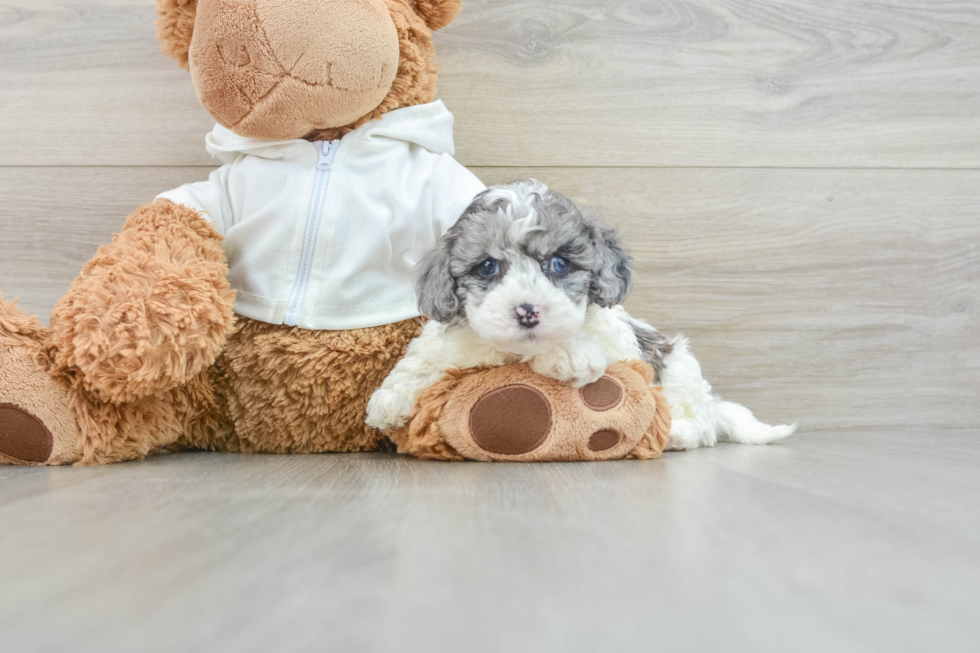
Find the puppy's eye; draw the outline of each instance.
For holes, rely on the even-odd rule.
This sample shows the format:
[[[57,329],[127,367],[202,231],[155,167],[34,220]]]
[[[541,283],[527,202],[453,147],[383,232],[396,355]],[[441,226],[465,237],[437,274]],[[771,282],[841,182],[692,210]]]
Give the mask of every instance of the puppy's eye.
[[[477,271],[481,276],[488,277],[493,277],[498,275],[500,270],[499,262],[496,259],[488,258],[477,266]]]
[[[550,271],[557,276],[562,277],[566,276],[569,273],[570,265],[568,261],[562,257],[558,256],[554,256],[551,260],[550,265]]]

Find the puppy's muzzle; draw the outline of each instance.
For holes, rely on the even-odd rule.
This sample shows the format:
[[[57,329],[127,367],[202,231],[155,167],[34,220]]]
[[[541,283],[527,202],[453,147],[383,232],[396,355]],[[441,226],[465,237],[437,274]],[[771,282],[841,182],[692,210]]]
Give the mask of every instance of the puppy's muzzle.
[[[537,326],[540,322],[540,310],[537,306],[525,303],[520,305],[515,308],[515,316],[519,325],[523,328],[531,329]]]

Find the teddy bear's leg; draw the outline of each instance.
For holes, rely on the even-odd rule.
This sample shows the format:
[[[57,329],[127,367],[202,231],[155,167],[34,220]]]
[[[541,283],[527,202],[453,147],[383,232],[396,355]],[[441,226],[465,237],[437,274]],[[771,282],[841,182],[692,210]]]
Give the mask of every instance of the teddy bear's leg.
[[[233,325],[234,294],[227,281],[227,265],[218,234],[196,211],[163,200],[140,208],[128,218],[123,230],[91,260],[53,311],[49,332],[9,305],[2,306],[6,318],[0,329],[7,346],[0,354],[0,402],[6,404],[7,451],[3,451],[5,462],[98,464],[140,458],[156,448],[174,443],[184,433],[188,400],[206,381]],[[33,404],[21,397],[30,388],[42,388]],[[43,414],[40,405],[60,407],[57,415]],[[46,443],[50,441],[50,454],[43,460]],[[38,352],[31,366],[31,346]]]
[[[59,368],[52,363],[50,353],[50,333],[34,318],[0,297],[0,464],[28,465],[99,464],[141,458],[154,449],[172,444],[185,434],[203,431],[216,432],[222,428],[222,406],[215,388],[215,367],[209,368],[187,383],[162,394],[117,404],[102,401],[86,390],[76,371]],[[183,442],[189,446],[197,446],[195,442]]]
[[[159,396],[146,397],[126,403],[116,404],[102,401],[86,390],[77,372],[58,368],[51,360],[50,333],[32,317],[0,298],[0,463],[22,465],[98,464],[140,458],[156,447],[173,443],[182,432],[181,414],[174,408],[189,402],[175,402],[175,398],[182,399],[194,382]]]
[[[161,200],[136,210],[128,219],[122,231],[90,261],[55,308],[51,318],[51,354],[54,364],[77,380],[78,386],[97,400],[118,405],[128,404],[147,397],[156,397],[185,384],[212,365],[222,349],[233,326],[234,293],[227,282],[227,264],[218,233],[200,214],[189,208]]]
[[[34,465],[39,464],[57,465],[75,462],[81,456],[78,448],[79,428],[70,404],[67,384],[49,375],[44,345],[48,332],[35,318],[18,309],[15,303],[5,302],[0,295],[0,464]]]
[[[405,352],[409,342],[421,332],[421,321],[414,319],[379,327],[342,331],[312,331],[291,327],[272,325],[241,318],[217,366],[226,389],[227,410],[234,424],[234,433],[219,429],[223,440],[209,447],[246,452],[304,453],[377,450],[390,446],[386,437],[364,423],[368,399]]]

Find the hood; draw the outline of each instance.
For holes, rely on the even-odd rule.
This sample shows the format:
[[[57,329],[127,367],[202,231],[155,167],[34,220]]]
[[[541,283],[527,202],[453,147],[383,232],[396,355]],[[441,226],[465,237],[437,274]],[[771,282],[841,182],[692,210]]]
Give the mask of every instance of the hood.
[[[389,139],[403,141],[417,145],[436,154],[455,154],[453,135],[454,118],[440,99],[432,103],[399,109],[385,114],[379,119],[371,121],[344,136],[342,140],[355,139]],[[241,136],[218,124],[205,138],[208,153],[226,164],[233,163],[240,155],[250,155],[272,160],[285,158],[297,148],[310,145],[308,141],[301,139],[270,141]]]

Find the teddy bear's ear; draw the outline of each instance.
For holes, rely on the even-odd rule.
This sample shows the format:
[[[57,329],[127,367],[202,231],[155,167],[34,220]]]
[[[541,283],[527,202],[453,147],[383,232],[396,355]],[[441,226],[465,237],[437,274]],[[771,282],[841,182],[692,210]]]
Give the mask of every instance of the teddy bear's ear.
[[[157,0],[157,11],[158,17],[156,21],[157,36],[162,50],[165,54],[174,58],[182,68],[188,69],[188,55],[194,27],[197,7],[197,0]]]
[[[458,15],[461,9],[462,0],[413,0],[418,12],[432,30],[437,30],[448,26]]]

